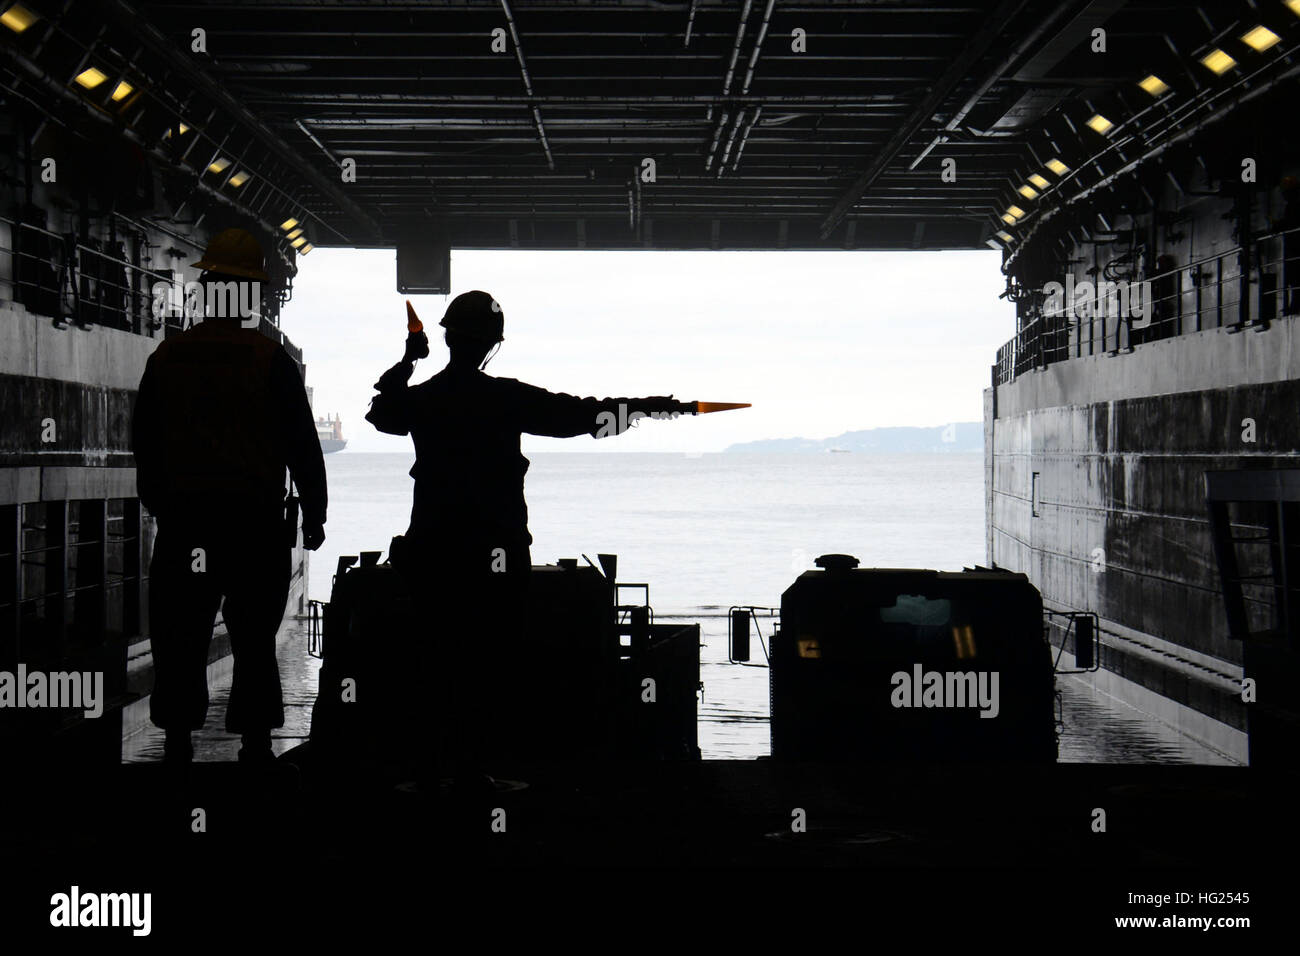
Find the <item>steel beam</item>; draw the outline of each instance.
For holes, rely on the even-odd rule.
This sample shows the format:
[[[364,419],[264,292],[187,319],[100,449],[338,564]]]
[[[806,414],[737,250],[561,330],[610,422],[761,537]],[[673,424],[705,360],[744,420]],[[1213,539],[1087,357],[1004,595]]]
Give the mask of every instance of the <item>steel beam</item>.
[[[819,228],[824,239],[837,227],[853,206],[871,186],[965,78],[974,64],[986,54],[996,40],[1025,5],[1026,0],[1003,0],[991,16],[936,81],[927,94],[863,172],[834,204]]]

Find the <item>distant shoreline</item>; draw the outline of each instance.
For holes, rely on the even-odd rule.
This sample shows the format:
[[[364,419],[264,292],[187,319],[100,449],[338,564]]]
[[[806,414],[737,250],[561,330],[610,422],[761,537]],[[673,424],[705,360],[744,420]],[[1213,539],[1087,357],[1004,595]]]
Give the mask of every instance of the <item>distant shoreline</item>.
[[[818,454],[810,451],[787,451],[739,448],[732,446],[726,449],[703,451],[675,450],[658,450],[654,451],[638,450],[619,451],[603,448],[587,449],[524,450],[525,456],[546,455],[630,455],[689,456],[694,457],[728,455],[759,455]],[[877,455],[942,454],[974,455],[982,452],[982,447],[935,450],[923,449],[907,451],[892,451],[888,450],[857,452],[858,457]],[[350,448],[330,455],[330,461],[363,455],[382,455],[414,458],[414,451],[370,451]],[[825,452],[820,452],[825,457],[832,457]]]
[[[955,422],[944,425],[928,427],[896,426],[852,431],[824,439],[791,438],[769,439],[733,444],[724,449],[728,453],[849,453],[872,454],[911,453],[954,453],[983,451],[983,422]]]

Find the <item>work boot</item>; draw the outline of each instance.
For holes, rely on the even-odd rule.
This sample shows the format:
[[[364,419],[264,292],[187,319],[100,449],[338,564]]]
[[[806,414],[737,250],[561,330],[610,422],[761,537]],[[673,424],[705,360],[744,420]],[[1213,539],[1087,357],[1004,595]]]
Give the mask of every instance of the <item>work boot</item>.
[[[244,733],[241,738],[242,745],[238,755],[238,762],[256,765],[266,765],[274,762],[276,758],[272,749],[270,733],[264,732]]]
[[[183,765],[191,763],[193,759],[193,748],[190,731],[186,729],[173,729],[165,730],[163,762],[174,765]]]

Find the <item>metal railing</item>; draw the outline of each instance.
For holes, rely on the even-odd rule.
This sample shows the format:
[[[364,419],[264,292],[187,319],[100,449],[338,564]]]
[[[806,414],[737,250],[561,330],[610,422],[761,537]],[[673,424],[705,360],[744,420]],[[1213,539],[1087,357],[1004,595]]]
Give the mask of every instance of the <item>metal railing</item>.
[[[1111,280],[1103,274],[1100,281],[1149,282],[1150,304],[1148,313],[1136,317],[1123,307],[1127,300],[1116,295],[1088,314],[1050,314],[1045,310],[1046,294],[1040,290],[1032,291],[1028,320],[1014,337],[998,349],[992,371],[993,386],[1009,383],[1025,372],[1072,358],[1130,351],[1144,343],[1214,328],[1265,328],[1278,317],[1300,314],[1300,227],[1253,237],[1249,244],[1137,279]]]
[[[108,327],[148,336],[169,335],[189,327],[182,310],[155,310],[154,288],[160,283],[170,286],[175,281],[171,269],[161,270],[148,267],[150,242],[143,226],[119,216],[128,226],[119,234],[115,222],[108,238],[79,240],[75,233],[57,233],[44,227],[42,214],[35,210],[29,219],[0,217],[0,255],[8,256],[11,268],[7,274],[0,272],[0,284],[12,284],[14,299],[36,314],[50,317],[56,327],[63,328],[71,324],[83,328]],[[263,334],[282,345],[298,365],[302,363],[302,351],[287,338],[272,318],[262,314],[258,328]],[[270,296],[267,306],[278,313],[276,296]],[[128,255],[127,246],[135,247]]]
[[[129,639],[141,631],[144,601],[142,586],[147,558],[149,532],[137,498],[106,498],[0,505],[0,528],[4,533],[4,550],[0,555],[0,636],[0,660],[26,655],[57,654],[73,636],[82,643],[99,644],[107,633]]]

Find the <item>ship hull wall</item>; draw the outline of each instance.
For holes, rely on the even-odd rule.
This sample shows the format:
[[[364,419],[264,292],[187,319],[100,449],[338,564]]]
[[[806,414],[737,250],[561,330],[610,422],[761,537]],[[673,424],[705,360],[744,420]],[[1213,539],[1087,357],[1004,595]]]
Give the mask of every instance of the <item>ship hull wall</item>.
[[[1031,371],[985,392],[987,559],[998,566],[1027,574],[1052,609],[1097,611],[1103,621],[1103,667],[1237,729],[1246,728],[1237,682],[1242,676],[1242,644],[1229,637],[1205,501],[1205,471],[1300,466],[1300,348],[1294,319],[1286,318],[1259,330],[1214,329],[1143,344],[1132,352],[1079,357]],[[1270,610],[1264,595],[1256,594],[1249,607],[1256,627],[1268,627]]]

